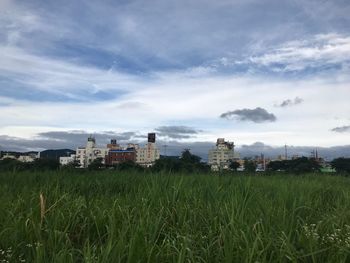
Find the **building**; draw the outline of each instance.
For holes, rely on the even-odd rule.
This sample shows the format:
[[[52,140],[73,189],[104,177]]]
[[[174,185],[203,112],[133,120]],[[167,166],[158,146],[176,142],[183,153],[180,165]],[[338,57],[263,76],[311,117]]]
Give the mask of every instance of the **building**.
[[[96,143],[95,138],[90,136],[87,142],[86,147],[78,147],[76,151],[76,159],[80,165],[79,167],[82,168],[86,168],[95,160],[99,158],[101,158],[103,165],[105,162],[106,156],[107,156],[110,149],[108,148],[104,148],[96,147]]]
[[[36,158],[37,160],[36,156],[30,155],[20,155],[17,159],[18,161],[23,162],[33,162]]]
[[[135,150],[136,150],[136,163],[143,166],[147,167],[152,166],[155,162],[156,160],[160,158],[160,152],[156,145],[156,137],[155,133],[148,133],[148,142],[146,146],[144,147],[139,147],[139,145],[133,145]]]
[[[63,157],[59,157],[60,166],[61,164],[62,166],[67,165],[74,162],[76,159],[76,155],[72,154],[73,155]]]
[[[130,148],[128,149],[115,149],[109,150],[108,154],[106,157],[106,162],[105,160],[106,165],[111,166],[125,162],[130,161],[135,162],[136,160],[136,151],[134,148]]]
[[[18,153],[14,154],[5,153],[1,159],[0,160],[9,159],[13,159],[22,162],[32,162],[36,159],[38,158],[37,154],[32,153],[28,153],[24,155],[18,155]]]
[[[116,139],[111,139],[111,141],[108,145],[107,143],[107,148],[111,150],[120,150],[123,148],[118,144]]]
[[[0,160],[11,159],[17,159],[17,157],[15,155],[7,153],[5,153]]]
[[[232,143],[227,141],[226,142],[224,138],[218,138],[217,140],[216,147],[212,149],[209,150],[208,157],[208,163],[213,171],[217,171],[225,169],[229,169],[229,165],[231,161],[235,161],[234,160],[239,158],[238,154],[235,155],[234,149],[234,145],[233,141]]]
[[[127,147],[128,148],[123,148],[118,144],[116,139],[112,139],[110,143],[106,145],[108,146],[106,147],[110,150],[109,151],[105,159],[105,163],[107,166],[111,166],[125,162],[130,161],[135,162],[136,160],[136,151],[134,145],[129,143]]]

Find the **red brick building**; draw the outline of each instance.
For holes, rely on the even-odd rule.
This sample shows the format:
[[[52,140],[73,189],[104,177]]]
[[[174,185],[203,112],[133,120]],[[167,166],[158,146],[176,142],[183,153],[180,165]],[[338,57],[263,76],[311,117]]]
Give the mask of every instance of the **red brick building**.
[[[136,160],[136,152],[134,149],[120,150],[112,150],[114,149],[110,150],[107,156],[105,161],[106,165],[110,166],[124,162],[128,161],[132,161],[135,162]]]

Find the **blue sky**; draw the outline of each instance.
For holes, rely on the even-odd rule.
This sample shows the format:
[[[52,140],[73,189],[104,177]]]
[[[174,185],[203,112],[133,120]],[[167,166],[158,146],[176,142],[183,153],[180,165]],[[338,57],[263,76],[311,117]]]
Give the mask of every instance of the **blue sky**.
[[[242,145],[261,141],[270,145],[310,145],[329,146],[350,144],[350,15],[350,1],[306,1],[302,0],[284,1],[271,0],[173,1],[22,1],[0,0],[0,128],[1,144],[11,148],[4,138],[36,140],[39,134],[47,132],[66,132],[80,130],[93,133],[112,131],[117,133],[132,132],[143,134],[164,127],[176,127],[180,135],[175,137],[173,133],[160,135],[162,140],[187,143],[215,141],[217,137],[224,137]],[[189,127],[197,132],[187,134]],[[136,136],[129,139],[137,140],[141,138]],[[187,135],[181,136],[181,128]]]

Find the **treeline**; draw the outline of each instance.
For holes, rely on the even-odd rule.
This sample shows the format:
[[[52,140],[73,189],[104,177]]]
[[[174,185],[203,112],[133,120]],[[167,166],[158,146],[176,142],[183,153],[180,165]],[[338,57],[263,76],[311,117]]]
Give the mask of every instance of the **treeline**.
[[[105,167],[102,162],[102,159],[97,159],[92,162],[88,167],[89,170],[99,170],[103,168],[107,168],[122,171],[129,170],[146,171],[157,172],[178,173],[182,172],[187,173],[206,173],[210,171],[210,166],[205,163],[201,162],[201,158],[193,154],[188,150],[182,152],[181,157],[165,157],[158,159],[152,167],[146,168],[139,165],[131,161],[125,162],[115,165],[109,167]]]
[[[13,172],[20,171],[40,171],[51,170],[55,170],[59,169],[60,165],[58,161],[53,159],[36,159],[32,162],[22,162],[15,159],[7,158],[6,158],[0,161],[0,171],[15,171]]]
[[[302,157],[301,158],[291,159],[293,160],[272,161],[267,165],[267,170],[272,171],[283,171],[291,173],[297,173],[295,174],[303,173],[320,172],[321,168],[321,166],[317,160],[312,158]]]
[[[180,157],[165,157],[158,159],[152,167],[145,168],[131,161],[129,162],[125,162],[112,166],[107,167],[103,164],[102,159],[96,159],[89,165],[87,170],[91,170],[94,171],[108,169],[119,171],[128,171],[126,170],[142,171],[174,173],[206,173],[210,172],[210,166],[202,162],[200,157],[193,154],[188,150],[185,150]],[[78,162],[74,162],[64,166],[60,166],[59,162],[54,159],[37,159],[32,162],[21,162],[15,159],[6,158],[8,159],[0,160],[0,171],[39,171],[65,169],[66,170],[72,170],[79,166]],[[317,160],[303,157],[292,160],[272,161],[267,165],[265,172],[282,172],[294,174],[313,173],[321,172],[321,166]],[[337,158],[330,163],[331,167],[339,174],[350,175],[350,158]],[[244,161],[244,171],[248,173],[255,173],[257,166],[255,162],[248,159]],[[240,165],[238,162],[232,162],[229,166],[229,170],[224,171],[227,173],[236,172]]]
[[[316,159],[304,157],[291,160],[274,161],[270,162],[267,166],[267,171],[280,171],[299,174],[301,173],[320,172],[322,168],[320,164]],[[335,169],[336,173],[350,174],[350,158],[338,158],[333,160],[330,164],[331,168]]]

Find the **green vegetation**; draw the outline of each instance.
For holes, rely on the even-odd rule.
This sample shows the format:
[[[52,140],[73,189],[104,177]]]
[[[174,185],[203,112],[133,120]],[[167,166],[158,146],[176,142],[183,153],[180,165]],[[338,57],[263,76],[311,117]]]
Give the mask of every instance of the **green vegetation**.
[[[255,162],[251,160],[245,159],[244,162],[245,171],[250,172],[248,173],[253,173],[257,170],[256,169],[257,166]]]
[[[0,172],[0,262],[350,262],[350,180],[346,177],[314,175],[306,176],[232,176],[217,176],[209,174],[154,174],[139,172],[95,171],[79,170],[63,170],[56,172]]]
[[[315,172],[319,172],[321,168],[320,164],[314,159],[310,159],[306,157],[296,158],[298,159],[289,160],[277,161],[273,161],[268,164],[268,170],[273,171],[285,171],[291,173],[299,174],[306,173]]]
[[[241,164],[236,161],[231,161],[229,165],[229,169],[233,171],[237,171],[237,169],[241,166],[239,165]]]
[[[5,158],[4,160],[0,160],[0,172],[4,172],[13,171],[11,172],[20,171],[40,171],[57,170],[60,166],[58,161],[51,159],[37,159],[32,162],[22,162],[15,159]]]
[[[332,168],[336,170],[339,173],[345,173],[349,174],[350,172],[350,158],[336,158],[338,159],[334,159],[331,163]]]
[[[193,154],[188,150],[184,150],[179,158],[166,157],[156,160],[155,165],[150,169],[154,172],[158,172],[177,173],[181,172],[186,173],[208,173],[210,170],[210,166],[205,163],[202,163],[200,157]]]

